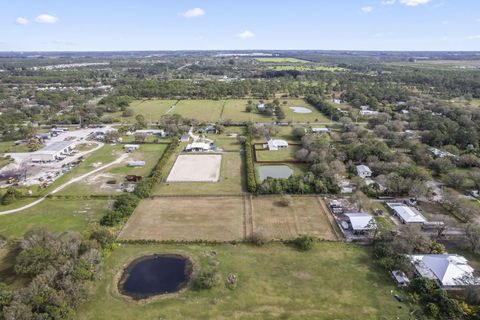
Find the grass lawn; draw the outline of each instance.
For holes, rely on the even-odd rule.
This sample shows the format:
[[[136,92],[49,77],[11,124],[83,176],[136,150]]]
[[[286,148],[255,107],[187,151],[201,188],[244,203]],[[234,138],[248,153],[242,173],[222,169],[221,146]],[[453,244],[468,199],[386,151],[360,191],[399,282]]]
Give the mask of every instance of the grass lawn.
[[[220,179],[218,182],[182,182],[170,183],[162,182],[155,187],[153,194],[157,195],[237,195],[243,193],[246,189],[245,185],[243,157],[237,152],[224,152],[222,158],[222,162],[221,166]],[[176,159],[176,156],[171,156],[169,163],[164,167],[165,178],[167,177]]]
[[[345,71],[346,69],[338,67],[329,66],[315,65],[300,65],[296,64],[298,65],[288,65],[274,66],[271,68],[277,71],[288,71],[292,70],[301,71],[319,71],[336,72]]]
[[[229,120],[235,122],[244,122],[248,121],[255,122],[272,122],[276,121],[275,116],[270,116],[264,115],[258,112],[255,107],[251,112],[246,112],[245,109],[248,103],[248,99],[234,99],[230,100],[227,100],[222,114],[222,120],[226,121]],[[254,101],[254,104],[257,105],[259,101]]]
[[[79,309],[77,318],[82,320],[93,319],[246,319],[409,319],[409,307],[396,301],[393,295],[398,292],[386,272],[373,265],[371,253],[365,248],[349,244],[324,242],[316,245],[314,249],[308,252],[300,252],[292,248],[279,244],[257,247],[245,245],[227,245],[217,246],[195,245],[123,245],[112,253],[104,263],[102,277],[93,289],[93,296]],[[208,268],[213,259],[221,263],[217,268],[224,280],[229,272],[238,274],[239,284],[235,290],[228,289],[222,284],[212,290],[200,291],[188,290],[176,296],[145,304],[128,302],[119,295],[113,277],[133,258],[154,253],[184,253],[190,255],[198,265]],[[215,249],[216,257],[210,258],[205,254]]]
[[[285,161],[296,160],[295,155],[296,152],[302,148],[299,146],[294,146],[290,145],[288,148],[275,151],[266,150],[262,149],[262,146],[258,145],[256,147],[256,155],[257,161]]]
[[[6,166],[12,162],[12,159],[3,157],[0,157],[0,169]]]
[[[14,141],[3,141],[5,142],[0,142],[0,153],[20,153],[29,152],[33,151],[28,147],[28,145],[24,143],[17,145],[16,146]]]
[[[74,230],[84,232],[88,230],[91,223],[96,222],[104,215],[108,208],[110,201],[106,200],[89,200],[47,199],[39,204],[23,211],[13,214],[0,216],[0,234],[8,239],[15,239],[20,238],[27,232],[33,228],[43,227],[55,232],[61,232],[69,230]]]
[[[202,122],[217,122],[221,117],[222,110],[225,102],[224,100],[183,100],[178,102],[174,108],[171,113],[179,114],[186,118],[195,119]]]
[[[135,116],[139,114],[143,115],[148,122],[158,122],[163,115],[174,105],[176,104],[177,100],[166,100],[154,99],[150,100],[144,99],[146,100],[135,100],[130,104],[130,108],[134,111],[134,115],[130,117],[122,117],[120,113],[114,114],[119,118],[121,122],[130,123],[135,122]]]
[[[280,101],[287,101],[287,104],[285,106],[282,102],[281,106],[285,113],[286,117],[282,122],[295,122],[310,123],[314,122],[319,123],[327,123],[331,122],[329,118],[326,117],[314,107],[308,104],[302,99],[289,99]],[[294,112],[290,107],[304,107],[309,109],[313,112],[304,114]]]
[[[257,61],[269,63],[309,63],[309,61],[295,58],[289,58],[275,57],[271,57],[269,58],[256,58]]]

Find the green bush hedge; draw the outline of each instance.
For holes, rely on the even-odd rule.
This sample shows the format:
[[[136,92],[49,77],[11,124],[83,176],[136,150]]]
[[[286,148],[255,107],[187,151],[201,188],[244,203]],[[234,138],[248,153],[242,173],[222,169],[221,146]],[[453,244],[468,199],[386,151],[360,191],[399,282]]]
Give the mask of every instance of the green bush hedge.
[[[257,183],[255,175],[255,168],[253,159],[252,148],[251,136],[250,135],[244,145],[245,147],[246,166],[247,174],[247,187],[248,191],[252,193],[256,193],[257,189]]]

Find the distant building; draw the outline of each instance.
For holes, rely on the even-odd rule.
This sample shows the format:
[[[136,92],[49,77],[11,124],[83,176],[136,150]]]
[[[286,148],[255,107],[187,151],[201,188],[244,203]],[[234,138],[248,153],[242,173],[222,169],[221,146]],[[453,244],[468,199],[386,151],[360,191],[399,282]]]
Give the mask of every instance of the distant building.
[[[155,135],[161,137],[165,137],[166,135],[165,131],[164,130],[156,129],[146,129],[144,130],[137,130],[136,129],[135,134]]]
[[[289,145],[288,144],[285,140],[280,140],[276,139],[276,140],[271,139],[269,140],[268,140],[266,145],[264,147],[271,151],[275,151],[288,148]]]
[[[375,229],[376,229],[376,225],[373,216],[367,213],[361,212],[359,213],[345,213],[345,216],[347,216],[350,222],[351,227],[354,233],[363,233],[370,230]]]
[[[474,274],[474,269],[468,264],[468,260],[462,256],[454,254],[426,254],[424,255],[411,255],[409,256],[413,266],[414,266],[417,274],[422,277],[437,281],[442,288],[458,288],[473,285],[480,285],[479,279]]]
[[[265,104],[258,104],[257,106],[257,110],[261,112],[264,111],[265,111],[266,107]]]
[[[212,149],[211,144],[202,142],[194,142],[191,144],[187,145],[187,146],[185,149],[186,152],[206,152],[211,150]]]
[[[32,152],[31,162],[50,162],[65,158],[66,155],[70,154],[73,150],[75,146],[76,142],[74,141],[61,141],[53,143],[46,147],[33,153]]]
[[[371,177],[373,173],[371,169],[368,166],[364,165],[357,165],[356,168],[358,176],[359,176],[364,179],[369,178]]]
[[[130,167],[141,167],[145,166],[145,161],[131,161],[127,163],[127,166]]]
[[[333,101],[332,99],[333,103],[337,104],[341,104],[344,102],[340,99],[333,99]]]
[[[433,147],[429,149],[435,157],[439,158],[450,157],[454,158],[457,157],[453,154],[449,152],[443,151],[439,149]]]
[[[182,135],[180,139],[181,142],[188,142],[190,139],[190,137],[187,133],[186,135]]]
[[[313,133],[329,133],[330,131],[330,129],[326,128],[313,128],[311,129]]]
[[[140,146],[136,144],[126,144],[125,143],[124,148],[127,152],[132,152],[138,150]]]
[[[378,111],[368,110],[361,110],[359,113],[360,116],[374,116],[379,114],[379,112]]]
[[[400,203],[387,203],[387,206],[393,211],[394,215],[398,217],[402,223],[407,224],[418,223],[422,224],[428,221],[425,218],[416,208],[408,206],[404,204]]]

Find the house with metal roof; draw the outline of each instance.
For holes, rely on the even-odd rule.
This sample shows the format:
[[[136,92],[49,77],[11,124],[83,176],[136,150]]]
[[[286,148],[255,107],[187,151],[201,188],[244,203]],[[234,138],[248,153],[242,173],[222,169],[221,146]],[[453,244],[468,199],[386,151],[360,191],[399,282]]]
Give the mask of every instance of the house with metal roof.
[[[480,283],[479,278],[474,275],[474,269],[468,264],[468,260],[462,256],[455,254],[427,254],[423,255],[410,255],[409,257],[418,275],[438,282],[443,288],[451,288],[462,287],[470,285],[479,285]]]
[[[363,212],[359,212],[357,213],[345,213],[345,216],[347,216],[350,222],[351,227],[354,233],[363,233],[370,230],[375,229],[376,229],[376,225],[373,216],[368,213]]]
[[[373,173],[371,169],[368,166],[364,165],[358,165],[357,167],[356,165],[357,174],[364,179],[367,178],[371,177]]]
[[[401,222],[405,224],[418,223],[422,224],[428,221],[426,219],[416,208],[408,206],[402,203],[387,203],[387,207],[391,209],[395,216],[397,216]]]
[[[288,148],[289,144],[284,140],[275,139],[272,139],[268,140],[266,145],[264,147],[271,151],[277,151],[281,149],[285,149]]]

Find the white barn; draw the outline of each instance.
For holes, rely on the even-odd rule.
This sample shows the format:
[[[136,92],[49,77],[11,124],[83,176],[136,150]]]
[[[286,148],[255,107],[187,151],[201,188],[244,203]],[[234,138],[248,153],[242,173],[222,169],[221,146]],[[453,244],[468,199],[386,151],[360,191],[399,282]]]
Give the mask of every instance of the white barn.
[[[188,144],[185,149],[186,152],[205,152],[211,150],[211,146],[209,143],[199,142],[193,142],[192,144]]]
[[[373,216],[367,213],[361,212],[359,213],[345,213],[345,217],[346,215],[348,217],[354,233],[361,233],[365,232],[369,230],[376,229],[376,225]]]
[[[416,208],[405,205],[401,203],[387,203],[387,205],[400,220],[401,222],[405,224],[418,223],[422,224],[428,221],[425,218]]]
[[[74,141],[60,141],[51,144],[42,149],[37,151],[32,154],[31,159],[32,162],[52,162],[57,160],[60,158],[64,158],[64,156],[69,154],[74,149],[76,142]]]

